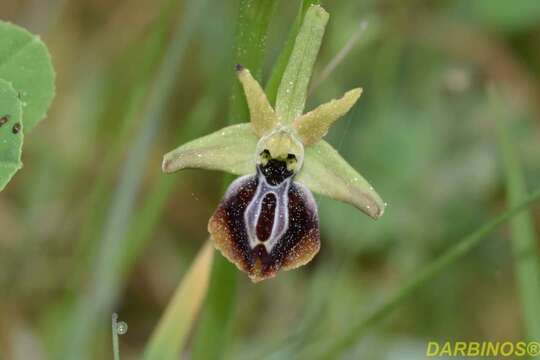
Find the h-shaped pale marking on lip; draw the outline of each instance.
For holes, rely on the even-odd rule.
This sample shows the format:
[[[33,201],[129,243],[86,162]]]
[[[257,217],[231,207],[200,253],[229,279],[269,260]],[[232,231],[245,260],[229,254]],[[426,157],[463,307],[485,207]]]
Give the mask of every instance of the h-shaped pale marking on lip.
[[[261,243],[264,247],[269,255],[277,243],[286,232],[289,224],[288,213],[288,193],[292,179],[292,176],[275,186],[269,184],[263,174],[259,171],[258,176],[259,181],[256,192],[253,198],[250,202],[244,214],[244,219],[248,235],[249,244],[252,250]],[[273,194],[276,199],[276,207],[274,212],[274,216],[271,233],[269,237],[266,241],[259,240],[256,233],[256,229],[262,209],[263,199],[269,194]]]

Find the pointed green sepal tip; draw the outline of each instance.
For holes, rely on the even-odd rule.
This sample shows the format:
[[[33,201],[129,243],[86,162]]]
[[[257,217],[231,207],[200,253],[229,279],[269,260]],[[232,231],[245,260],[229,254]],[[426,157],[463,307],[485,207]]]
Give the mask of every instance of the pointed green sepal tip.
[[[293,125],[301,141],[307,146],[314,144],[322,139],[327,133],[331,125],[338,119],[347,113],[356,102],[362,93],[362,88],[357,88],[346,92],[342,98],[333,100],[320,106],[313,110],[295,119]]]
[[[306,148],[304,158],[304,165],[296,179],[307,186],[312,191],[352,205],[359,209],[374,219],[377,219],[383,215],[386,205],[381,198],[367,180],[363,177],[339,155],[339,153],[329,144],[323,140],[310,147]]]

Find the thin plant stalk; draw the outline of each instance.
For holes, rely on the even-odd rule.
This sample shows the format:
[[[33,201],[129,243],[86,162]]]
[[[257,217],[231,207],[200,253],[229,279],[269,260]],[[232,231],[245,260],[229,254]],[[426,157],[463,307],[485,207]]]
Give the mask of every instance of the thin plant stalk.
[[[363,20],[344,46],[340,50],[323,69],[318,77],[313,80],[311,87],[310,85],[309,94],[310,94],[318,88],[332,73],[343,61],[356,45],[361,38],[368,26],[368,21]]]
[[[166,106],[173,91],[177,76],[180,71],[186,48],[206,2],[199,0],[188,2],[185,21],[179,22],[159,69],[143,114],[144,120],[128,150],[128,158],[120,166],[122,170],[111,204],[100,242],[100,248],[92,266],[94,272],[87,288],[82,292],[70,320],[70,340],[66,342],[65,359],[86,359],[89,355],[89,345],[101,318],[113,304],[119,291],[121,275],[122,240],[128,230],[136,197],[141,184],[145,168],[142,164],[146,164],[149,154],[148,150],[154,142],[164,117]]]
[[[526,338],[531,341],[540,340],[540,262],[539,251],[533,225],[529,212],[522,212],[513,219],[510,224],[511,236],[511,244],[514,260],[515,277],[521,304],[521,312]],[[509,130],[500,115],[505,113],[497,101],[501,99],[492,91],[491,98],[497,123],[499,143],[505,176],[508,202],[510,206],[514,206],[527,197],[526,185],[520,161],[516,153],[516,148],[511,138]]]
[[[306,358],[329,359],[339,358],[339,354],[358,341],[375,325],[376,325],[401,305],[408,300],[420,289],[448,267],[460,259],[481,243],[483,239],[501,225],[517,215],[540,199],[540,189],[537,189],[516,205],[495,217],[495,218],[485,224],[469,235],[461,239],[431,263],[419,271],[380,306],[360,321],[351,326],[344,334],[338,336],[322,349],[318,349],[314,354],[306,355]]]
[[[118,321],[118,316],[115,312],[112,316],[112,334],[113,352],[114,360],[120,360],[119,343],[118,328],[117,319]]]

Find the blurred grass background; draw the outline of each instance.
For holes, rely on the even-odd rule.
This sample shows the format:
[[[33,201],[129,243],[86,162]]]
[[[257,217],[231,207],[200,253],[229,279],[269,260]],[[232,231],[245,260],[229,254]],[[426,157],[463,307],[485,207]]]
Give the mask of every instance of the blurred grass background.
[[[160,171],[161,155],[186,140],[243,119],[230,119],[229,99],[234,82],[235,38],[239,1],[61,0],[2,0],[0,16],[41,35],[49,47],[57,73],[57,96],[47,119],[25,140],[24,167],[0,195],[0,359],[112,358],[109,315],[115,310],[129,326],[129,333],[120,338],[122,359],[138,359],[175,289],[207,237],[206,224],[222,193],[222,182],[216,173],[192,170],[166,177]],[[421,267],[540,183],[540,2],[533,0],[357,1],[321,1],[331,16],[315,71],[314,80],[366,20],[368,25],[355,46],[329,77],[314,89],[308,101],[308,109],[361,85],[365,90],[358,104],[330,131],[329,140],[376,188],[389,205],[384,217],[375,223],[351,207],[328,199],[318,198],[323,249],[313,262],[297,271],[281,273],[276,279],[253,286],[243,274],[237,274],[236,302],[229,340],[220,355],[236,359],[288,359],[321,340],[337,337],[388,297]],[[537,278],[514,266],[519,241],[510,241],[510,228],[504,227],[489,236],[466,257],[444,271],[342,356],[346,358],[391,359],[423,359],[427,340],[523,340],[531,332],[520,290],[538,287]],[[295,18],[300,2],[278,1],[270,23],[261,75],[266,82]],[[512,233],[525,232],[532,243],[538,245],[539,207],[531,209],[528,219],[512,224]],[[173,45],[177,47],[176,59],[163,75],[164,63]],[[500,95],[490,99],[487,88],[495,83]],[[504,122],[504,137],[497,131],[497,120]],[[500,146],[502,136],[514,147]]]

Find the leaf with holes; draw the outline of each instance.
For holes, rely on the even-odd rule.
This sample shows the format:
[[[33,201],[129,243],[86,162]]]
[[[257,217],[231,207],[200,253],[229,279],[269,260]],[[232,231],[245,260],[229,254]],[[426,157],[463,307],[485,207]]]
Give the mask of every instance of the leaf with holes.
[[[22,107],[21,102],[18,98],[16,91],[10,83],[4,80],[0,79],[0,191],[2,190],[17,171],[22,167],[21,154],[23,140],[22,121]]]
[[[0,21],[0,78],[10,82],[17,92],[24,109],[24,123],[26,132],[30,131],[38,122],[44,118],[55,93],[54,86],[54,72],[48,50],[38,36],[34,35],[22,28],[12,24]]]

